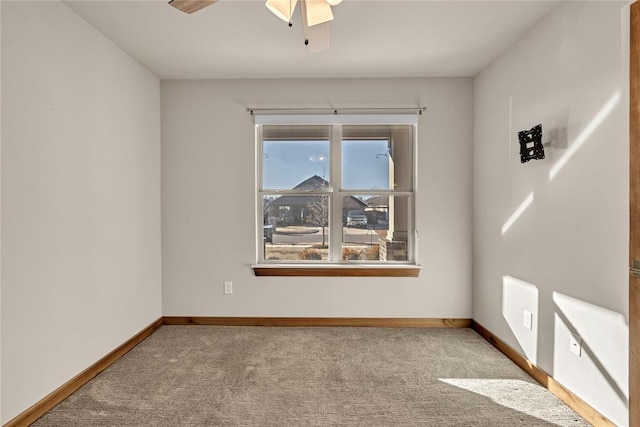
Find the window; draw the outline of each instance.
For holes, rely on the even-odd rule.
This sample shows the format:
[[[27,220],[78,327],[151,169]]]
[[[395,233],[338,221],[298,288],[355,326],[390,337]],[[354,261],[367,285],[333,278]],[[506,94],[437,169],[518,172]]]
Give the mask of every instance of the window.
[[[377,123],[371,124],[371,117],[356,123],[332,116],[324,125],[318,116],[313,116],[313,124],[300,123],[300,116],[289,117],[292,123],[287,123],[287,117],[282,116],[277,120],[256,121],[257,159],[257,198],[259,239],[257,259],[260,264],[374,265],[399,264],[414,264],[416,248],[414,225],[415,195],[414,153],[415,149],[416,117],[394,124],[386,116]]]

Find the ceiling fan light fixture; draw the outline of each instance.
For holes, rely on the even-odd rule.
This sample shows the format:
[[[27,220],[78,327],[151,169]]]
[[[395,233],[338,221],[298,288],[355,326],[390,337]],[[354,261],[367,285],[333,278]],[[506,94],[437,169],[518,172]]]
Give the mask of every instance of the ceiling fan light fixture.
[[[331,8],[327,0],[304,0],[306,5],[306,9],[307,21],[308,26],[312,26],[327,22],[328,22],[334,19]]]
[[[329,5],[331,6],[335,6],[341,3],[344,0],[326,0]]]
[[[266,7],[273,13],[278,17],[286,22],[290,22],[294,11],[297,4],[297,0],[266,0]]]

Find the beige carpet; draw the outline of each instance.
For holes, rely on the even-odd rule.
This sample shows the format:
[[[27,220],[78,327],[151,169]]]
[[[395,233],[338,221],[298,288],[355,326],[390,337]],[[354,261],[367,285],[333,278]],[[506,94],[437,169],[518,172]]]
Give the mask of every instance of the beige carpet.
[[[153,335],[88,384],[36,422],[37,426],[408,426],[589,426],[586,422],[535,382],[473,331],[468,329],[306,328],[184,326],[163,326]]]

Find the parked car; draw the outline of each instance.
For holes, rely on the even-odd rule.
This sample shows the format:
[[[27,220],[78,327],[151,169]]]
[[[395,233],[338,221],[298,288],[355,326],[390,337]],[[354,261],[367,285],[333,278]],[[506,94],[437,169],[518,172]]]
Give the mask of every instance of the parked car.
[[[347,227],[363,227],[367,225],[367,217],[363,211],[351,210],[353,211],[348,211],[347,215],[346,222]]]

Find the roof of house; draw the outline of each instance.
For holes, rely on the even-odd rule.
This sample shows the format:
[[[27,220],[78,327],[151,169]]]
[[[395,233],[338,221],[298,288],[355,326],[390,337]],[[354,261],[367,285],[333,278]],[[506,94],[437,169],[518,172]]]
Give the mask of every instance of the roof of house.
[[[315,202],[321,196],[317,195],[285,195],[277,198],[268,203],[268,206],[279,206],[302,205],[307,205]],[[328,187],[329,182],[317,175],[313,175],[313,176],[300,183],[293,188],[293,190],[316,190]],[[343,209],[364,209],[368,204],[354,196],[349,196],[343,203]]]
[[[366,203],[354,196],[348,196],[343,202],[343,209],[356,210],[363,210],[367,205]]]
[[[329,185],[328,181],[322,178],[317,175],[313,175],[313,176],[295,186],[293,189],[296,190],[300,189],[307,190],[315,190],[325,188]]]
[[[366,202],[369,208],[370,207],[387,207],[389,204],[389,197],[387,196],[374,196],[367,199]]]

